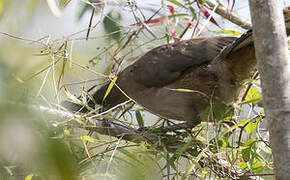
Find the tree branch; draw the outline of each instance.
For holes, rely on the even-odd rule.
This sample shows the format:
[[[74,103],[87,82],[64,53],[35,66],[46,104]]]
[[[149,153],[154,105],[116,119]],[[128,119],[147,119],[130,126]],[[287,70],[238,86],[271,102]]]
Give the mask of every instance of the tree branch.
[[[149,129],[142,131],[126,126],[113,122],[117,119],[109,118],[103,118],[102,120],[98,120],[94,118],[86,118],[79,115],[68,112],[62,110],[54,109],[42,106],[37,106],[35,105],[31,107],[36,110],[60,117],[62,119],[74,119],[82,121],[84,123],[78,123],[76,120],[71,123],[74,127],[83,128],[105,135],[112,136],[118,138],[122,137],[122,139],[128,141],[136,143],[140,143],[142,141],[146,141],[150,143],[155,149],[160,150],[164,150],[164,147],[166,147],[167,151],[171,153],[176,153],[179,149],[187,144],[183,139],[182,135],[169,135],[165,133],[168,131],[181,129],[187,127],[185,123],[169,126],[162,128]],[[211,157],[211,155],[201,149],[194,149],[194,147],[188,147],[183,153],[185,158],[197,157],[199,153],[203,153],[204,158],[198,162],[201,166],[205,166],[211,169],[219,177],[225,177],[233,179],[238,177],[242,175],[242,174],[235,171],[220,163],[218,157]],[[181,138],[177,137],[181,136]],[[171,139],[173,136],[173,140]],[[218,166],[214,165],[218,164]]]
[[[78,127],[83,128],[97,132],[104,135],[109,135],[118,138],[122,136],[122,139],[129,141],[137,143],[147,139],[141,137],[136,130],[136,129],[116,123],[114,123],[115,119],[111,118],[104,118],[100,120],[93,118],[87,117],[83,117],[80,115],[61,110],[49,108],[44,106],[33,106],[34,109],[53,115],[55,115],[63,119],[75,119],[80,120],[85,123],[86,123],[86,125],[81,125],[80,123],[76,123],[78,124],[72,123]]]
[[[218,3],[212,0],[206,0],[206,4],[208,5],[208,8],[212,10],[216,7],[215,13],[219,14],[219,15],[233,23],[245,29],[250,29],[252,26],[250,22],[244,18],[243,18],[240,16],[235,12],[225,7],[220,3]]]
[[[290,125],[290,78],[290,60],[285,29],[285,25],[282,11],[282,4],[281,0],[249,0],[253,25],[253,30],[255,50],[258,61],[258,68],[260,73],[263,97],[263,102],[270,135],[270,139],[274,160],[274,167],[276,179],[290,179]],[[289,21],[289,17],[285,17],[288,25]],[[284,14],[289,10],[285,9]]]

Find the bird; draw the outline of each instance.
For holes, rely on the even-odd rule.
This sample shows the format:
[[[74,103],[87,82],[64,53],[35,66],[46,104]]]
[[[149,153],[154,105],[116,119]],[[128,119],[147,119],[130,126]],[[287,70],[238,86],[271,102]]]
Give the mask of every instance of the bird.
[[[142,106],[147,110],[163,118],[184,121],[190,127],[195,127],[203,121],[208,121],[208,118],[202,117],[200,113],[213,104],[221,103],[228,104],[236,100],[237,92],[244,80],[250,78],[256,70],[257,61],[255,56],[255,52],[252,29],[239,37],[205,37],[186,40],[160,46],[153,49],[148,52],[133,63],[117,74],[117,79],[114,83],[114,85],[109,91],[110,82],[102,86],[90,97],[94,98],[88,101],[88,106],[93,108],[95,103],[103,105],[103,111],[111,108],[130,99],[134,100],[138,104]],[[70,111],[86,113],[89,110],[79,104],[67,101],[65,101],[60,104]],[[284,9],[284,13],[287,35],[290,35],[290,7]]]

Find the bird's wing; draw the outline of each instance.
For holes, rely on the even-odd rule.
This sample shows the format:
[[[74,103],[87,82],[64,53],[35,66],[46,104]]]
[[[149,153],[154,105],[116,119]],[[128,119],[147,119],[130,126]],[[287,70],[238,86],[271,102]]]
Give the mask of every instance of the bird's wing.
[[[226,57],[233,55],[236,52],[244,48],[245,50],[245,47],[253,45],[254,41],[253,40],[253,34],[251,29],[250,29],[240,37],[236,39],[233,41],[222,50],[215,56],[214,61],[218,61],[226,59]]]
[[[171,83],[175,81],[190,69],[191,69],[210,62],[226,47],[232,43],[236,38],[232,37],[212,37],[210,38],[202,38],[189,40],[185,41],[181,41],[176,43],[164,45],[156,48],[150,51],[139,59],[133,64],[124,70],[124,73],[131,73],[136,83],[139,83],[147,87],[161,87]]]

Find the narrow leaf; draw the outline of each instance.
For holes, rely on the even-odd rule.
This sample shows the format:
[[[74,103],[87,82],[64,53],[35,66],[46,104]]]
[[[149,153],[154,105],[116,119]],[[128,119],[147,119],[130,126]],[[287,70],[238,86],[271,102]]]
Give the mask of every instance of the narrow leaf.
[[[4,5],[3,0],[0,0],[0,17],[3,13],[3,11]]]
[[[232,34],[229,36],[236,36],[242,34],[244,34],[238,31],[228,30],[223,30],[221,31],[209,31],[215,33],[228,34]]]
[[[32,174],[27,175],[25,178],[25,180],[32,180],[34,178],[32,177],[37,177],[39,175],[35,174],[32,173]]]
[[[197,19],[197,16],[195,11],[193,7],[191,5],[189,8],[192,15],[193,19]]]
[[[71,1],[72,0],[59,0],[59,5],[61,8],[65,8]]]
[[[185,8],[181,3],[176,0],[166,0],[180,7]]]
[[[115,76],[114,78],[109,85],[107,90],[103,98],[103,102],[105,100],[108,95],[111,91],[115,83],[118,78],[118,76]]]
[[[163,17],[159,18],[158,18],[147,20],[149,21],[143,22],[146,24],[151,24],[158,25],[164,22],[165,20],[165,18]]]
[[[243,126],[250,121],[248,120],[250,119],[245,119],[239,122],[239,123],[232,126],[231,127],[230,129],[225,130],[222,134],[224,135],[230,132],[231,132],[237,128],[241,126]]]
[[[142,116],[139,110],[135,111],[135,114],[139,127],[144,127],[144,121]]]

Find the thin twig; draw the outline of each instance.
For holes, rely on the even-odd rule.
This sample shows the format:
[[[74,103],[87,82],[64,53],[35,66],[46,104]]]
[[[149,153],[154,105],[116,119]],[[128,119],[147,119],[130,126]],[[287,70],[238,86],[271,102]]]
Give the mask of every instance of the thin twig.
[[[94,15],[95,11],[95,7],[94,9],[93,7],[92,12],[89,23],[87,32],[86,36],[86,40],[88,40],[91,29],[91,27]]]

